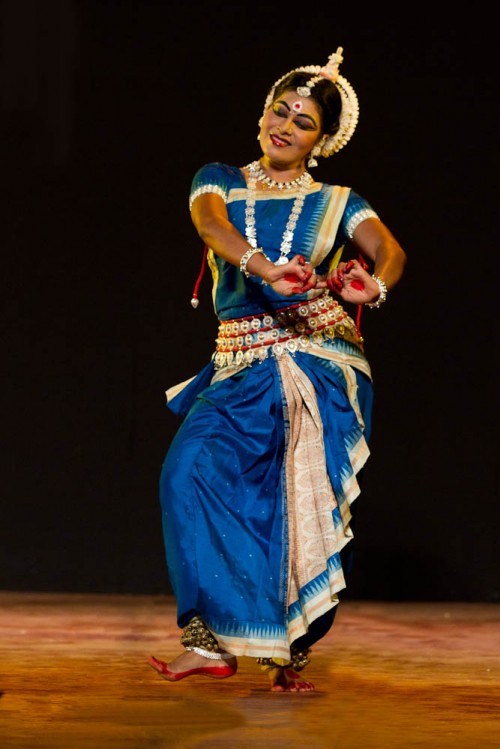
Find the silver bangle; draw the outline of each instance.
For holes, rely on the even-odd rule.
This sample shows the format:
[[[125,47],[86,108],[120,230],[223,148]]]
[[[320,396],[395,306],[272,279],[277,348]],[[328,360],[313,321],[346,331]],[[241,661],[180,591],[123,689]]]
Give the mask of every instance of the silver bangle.
[[[379,295],[378,299],[374,302],[370,303],[366,303],[365,307],[366,306],[370,308],[379,308],[386,301],[387,293],[387,287],[384,281],[378,276],[372,275],[372,279],[376,282],[379,288]]]
[[[247,277],[249,277],[252,275],[247,271],[246,267],[249,260],[254,254],[259,253],[265,254],[264,253],[263,249],[259,247],[255,248],[250,247],[244,254],[241,258],[239,268],[242,273]]]
[[[192,651],[199,655],[212,660],[228,660],[234,657],[232,654],[225,652],[217,652],[205,650],[204,648],[193,646],[187,646],[185,649],[188,651]]]

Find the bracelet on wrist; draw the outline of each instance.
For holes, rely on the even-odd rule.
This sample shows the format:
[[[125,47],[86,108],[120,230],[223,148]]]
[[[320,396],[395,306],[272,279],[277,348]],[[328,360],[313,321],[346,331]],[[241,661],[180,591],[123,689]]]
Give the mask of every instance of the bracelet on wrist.
[[[259,247],[254,248],[250,247],[244,254],[241,258],[239,268],[242,273],[248,278],[252,275],[247,269],[247,264],[250,259],[254,254],[261,253],[267,261],[269,258],[265,254],[263,249]]]
[[[239,268],[242,273],[247,277],[250,277],[251,274],[248,272],[246,267],[248,262],[253,255],[257,253],[263,253],[263,249],[259,247],[254,248],[250,247],[244,254],[241,258]]]
[[[387,293],[387,287],[384,281],[378,276],[372,275],[372,279],[376,282],[379,288],[379,295],[378,299],[374,302],[370,303],[366,303],[365,307],[374,308],[378,309],[386,301]]]

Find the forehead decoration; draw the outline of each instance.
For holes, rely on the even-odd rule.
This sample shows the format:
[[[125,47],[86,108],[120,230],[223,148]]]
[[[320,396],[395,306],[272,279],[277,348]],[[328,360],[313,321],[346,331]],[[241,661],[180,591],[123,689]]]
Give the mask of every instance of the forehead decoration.
[[[303,105],[301,101],[297,100],[298,101],[293,102],[292,106],[292,110],[295,112],[299,113],[302,111],[303,107]]]

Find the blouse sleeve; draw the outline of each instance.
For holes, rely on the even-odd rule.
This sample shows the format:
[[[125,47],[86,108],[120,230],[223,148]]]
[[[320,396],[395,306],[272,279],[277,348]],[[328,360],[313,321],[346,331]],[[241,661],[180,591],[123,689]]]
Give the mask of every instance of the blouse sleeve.
[[[229,183],[227,170],[222,163],[215,162],[201,167],[196,173],[192,181],[189,199],[189,210],[191,211],[193,203],[199,195],[207,193],[213,193],[219,195],[226,203],[229,190]]]
[[[363,221],[369,218],[379,218],[378,214],[374,211],[369,203],[362,197],[351,191],[342,219],[342,228],[349,239],[352,239],[353,234],[358,225]]]

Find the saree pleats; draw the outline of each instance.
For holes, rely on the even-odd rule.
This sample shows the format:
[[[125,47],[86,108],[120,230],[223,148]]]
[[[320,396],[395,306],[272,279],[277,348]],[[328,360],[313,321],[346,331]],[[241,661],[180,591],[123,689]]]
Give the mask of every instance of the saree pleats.
[[[286,488],[289,554],[288,569],[288,637],[293,641],[308,632],[310,623],[330,609],[338,600],[337,592],[346,586],[339,553],[352,536],[349,523],[351,517],[349,506],[359,492],[357,483],[347,480],[341,508],[332,487],[326,463],[322,421],[314,388],[311,381],[289,356],[278,360],[287,406],[289,433],[286,455]],[[364,463],[369,454],[366,442],[361,433],[347,454],[346,470],[353,461]]]

